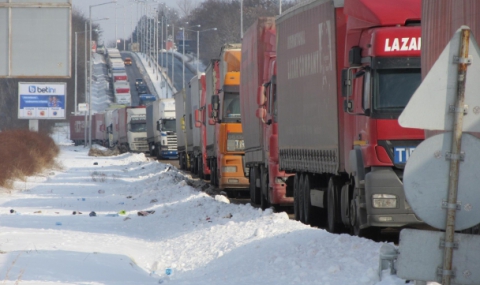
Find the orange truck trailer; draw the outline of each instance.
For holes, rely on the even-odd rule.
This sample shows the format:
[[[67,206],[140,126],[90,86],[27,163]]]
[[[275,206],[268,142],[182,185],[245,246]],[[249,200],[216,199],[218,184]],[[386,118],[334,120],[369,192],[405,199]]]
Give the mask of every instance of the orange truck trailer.
[[[220,58],[218,62],[218,67],[207,69],[207,72],[213,72],[216,76],[206,75],[207,79],[214,79],[215,92],[211,99],[210,116],[209,124],[215,126],[214,137],[214,156],[209,157],[209,167],[211,170],[211,183],[226,191],[229,195],[238,194],[241,192],[248,193],[249,189],[249,182],[245,175],[243,159],[244,155],[244,143],[241,120],[240,105],[240,76],[241,44],[226,44],[221,48]]]

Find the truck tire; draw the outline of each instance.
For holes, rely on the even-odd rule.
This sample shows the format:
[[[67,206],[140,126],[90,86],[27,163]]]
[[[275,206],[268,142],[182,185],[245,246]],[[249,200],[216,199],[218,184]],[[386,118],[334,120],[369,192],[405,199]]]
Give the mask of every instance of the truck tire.
[[[303,201],[304,223],[308,225],[316,225],[314,226],[320,225],[321,221],[325,218],[322,214],[323,211],[319,208],[311,205],[311,200],[310,191],[312,187],[310,180],[310,174],[304,174],[304,179],[303,188],[300,195],[303,195]]]
[[[210,178],[210,183],[213,187],[214,186],[214,182],[213,182],[215,178],[214,170],[214,166],[213,161],[212,159],[209,159],[209,166],[211,171]]]
[[[299,221],[300,219],[300,211],[299,206],[300,208],[299,199],[299,195],[298,195],[300,190],[299,189],[299,175],[297,174],[295,174],[294,181],[294,187],[293,191],[294,203],[293,207],[294,209],[294,216],[296,221]]]
[[[154,154],[154,150],[153,145],[149,143],[149,155],[150,157],[154,157],[155,155]]]
[[[351,230],[350,216],[349,211],[350,213],[350,200],[351,194],[350,185],[349,183],[345,183],[342,187],[341,194],[341,200],[340,205],[341,217],[343,224],[347,231]]]
[[[268,171],[263,165],[261,166],[260,167],[260,199],[261,209],[264,210],[270,207],[269,195],[268,194]]]
[[[327,230],[332,233],[339,233],[343,231],[343,226],[341,222],[340,207],[340,198],[339,200],[341,194],[340,183],[339,179],[336,177],[331,177],[328,182],[327,195]]]
[[[355,196],[355,198],[351,200],[350,214],[351,218],[352,228],[352,234],[356,236],[361,237],[372,239],[373,239],[377,238],[380,233],[381,228],[374,227],[360,228],[361,222],[361,217],[360,217],[362,209],[361,210],[357,202],[357,198]]]
[[[186,167],[184,154],[183,152],[179,154],[179,159],[180,169],[182,170],[186,170]]]
[[[161,156],[161,152],[159,150],[158,146],[155,146],[154,152],[154,156],[158,159],[156,160],[160,160],[164,157]]]
[[[250,196],[250,198],[252,205],[259,205],[260,203],[260,188],[256,186],[256,180],[258,176],[259,178],[258,168],[254,166],[250,168],[249,175]]]
[[[202,155],[200,155],[197,160],[198,166],[197,165],[198,171],[198,175],[200,179],[204,179],[203,166],[203,164]]]
[[[299,175],[298,199],[299,197],[298,202],[299,208],[298,206],[299,212],[299,221],[303,223],[305,223],[304,212],[304,197],[303,193],[304,185],[304,179],[305,175],[301,173]]]
[[[218,176],[216,158],[213,158],[211,161],[211,182],[210,182],[213,186],[218,187]]]

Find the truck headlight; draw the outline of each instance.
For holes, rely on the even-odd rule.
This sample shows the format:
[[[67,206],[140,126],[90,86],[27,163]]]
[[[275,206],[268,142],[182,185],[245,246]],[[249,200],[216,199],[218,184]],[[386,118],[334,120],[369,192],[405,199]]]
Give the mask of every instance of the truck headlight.
[[[229,133],[227,137],[227,151],[243,151],[245,147],[244,148],[244,143],[243,134],[241,133]]]
[[[237,167],[235,166],[225,166],[222,168],[222,172],[225,173],[233,173],[237,172]]]
[[[372,203],[374,208],[396,208],[397,206],[397,200],[395,195],[385,194],[374,194],[372,197]]]

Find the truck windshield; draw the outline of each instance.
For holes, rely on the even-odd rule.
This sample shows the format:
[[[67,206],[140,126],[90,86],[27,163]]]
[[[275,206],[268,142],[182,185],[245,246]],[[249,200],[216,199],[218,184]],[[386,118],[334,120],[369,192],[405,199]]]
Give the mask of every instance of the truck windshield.
[[[240,122],[241,115],[240,112],[240,106],[239,93],[225,93],[223,105],[223,120],[227,122]]]
[[[171,132],[175,132],[176,130],[176,120],[174,119],[162,119],[162,131]]]
[[[131,123],[130,124],[130,131],[133,132],[146,132],[146,123],[144,122],[133,122]]]
[[[420,68],[410,68],[408,69],[378,69],[374,71],[373,90],[373,109],[372,115],[377,117],[392,118],[397,118],[400,114],[421,82],[421,72]]]

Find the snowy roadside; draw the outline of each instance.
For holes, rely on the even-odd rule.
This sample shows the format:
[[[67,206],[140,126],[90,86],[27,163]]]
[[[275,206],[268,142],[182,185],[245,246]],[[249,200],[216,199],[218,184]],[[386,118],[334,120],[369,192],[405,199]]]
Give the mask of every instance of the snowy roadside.
[[[381,243],[347,235],[334,235],[289,219],[285,213],[274,213],[270,210],[262,211],[247,205],[230,204],[225,196],[211,196],[190,186],[187,177],[171,165],[148,160],[144,154],[126,154],[110,157],[89,157],[85,148],[70,145],[66,134],[58,129],[54,137],[61,149],[59,160],[63,167],[16,183],[13,191],[0,191],[0,276],[4,276],[4,284],[14,284],[21,278],[21,284],[208,284],[355,284],[400,285],[406,282],[385,272],[381,283],[377,273]]]

